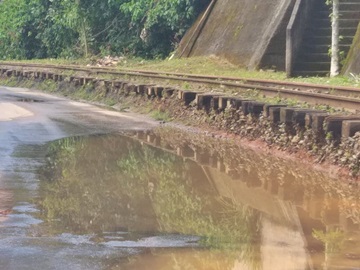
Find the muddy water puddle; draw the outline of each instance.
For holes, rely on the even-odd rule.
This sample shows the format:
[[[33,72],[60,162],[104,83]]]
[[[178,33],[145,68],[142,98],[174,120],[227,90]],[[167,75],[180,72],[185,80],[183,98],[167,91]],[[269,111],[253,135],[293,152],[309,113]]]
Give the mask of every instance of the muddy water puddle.
[[[230,142],[221,143],[203,138],[196,139],[178,134],[139,132],[125,135],[103,135],[68,138],[52,142],[40,148],[23,147],[24,151],[18,149],[14,158],[20,160],[22,165],[12,169],[13,173],[2,175],[4,185],[0,191],[0,254],[0,263],[7,269],[165,269],[233,270],[242,269],[360,269],[360,193],[356,187],[342,185],[322,173],[296,163],[262,155],[240,147]]]

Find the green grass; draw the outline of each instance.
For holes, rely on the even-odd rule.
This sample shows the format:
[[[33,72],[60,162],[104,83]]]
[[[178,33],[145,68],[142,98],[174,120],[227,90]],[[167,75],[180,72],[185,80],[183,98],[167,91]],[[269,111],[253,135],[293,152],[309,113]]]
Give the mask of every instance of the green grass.
[[[202,74],[218,76],[249,78],[253,78],[260,77],[266,79],[271,79],[282,80],[286,78],[286,74],[283,72],[261,71],[251,71],[244,69],[225,60],[212,56],[210,57],[197,57],[176,59],[159,61],[160,60],[134,62],[130,61],[125,65],[118,66],[121,68],[152,70],[193,74]]]
[[[47,59],[42,59],[22,60],[6,60],[3,62],[20,63],[26,63],[37,64],[64,65],[86,65],[91,64],[91,60],[89,59],[56,59],[51,58]]]
[[[151,112],[150,115],[152,118],[158,121],[163,121],[168,122],[172,119],[171,118],[166,112],[158,111],[160,110],[155,110]]]
[[[148,60],[136,58],[126,58],[126,60],[120,62],[116,68],[120,70],[128,70],[135,69],[155,71],[175,72],[179,73],[198,74],[240,78],[249,79],[251,78],[258,79],[279,80],[284,81],[309,83],[338,86],[345,86],[360,87],[360,78],[355,78],[351,76],[338,76],[333,78],[325,77],[287,78],[285,72],[276,72],[272,70],[257,70],[251,71],[240,67],[220,58],[213,56],[208,57],[199,57],[165,60]],[[59,59],[49,59],[37,60],[19,61],[21,62],[30,63],[53,64],[63,65],[67,64],[80,65],[87,65],[94,62],[95,58],[89,59],[79,59],[75,60]]]
[[[134,69],[152,70],[183,73],[211,75],[217,76],[232,77],[248,79],[252,78],[257,79],[264,79],[308,83],[329,85],[338,86],[345,86],[360,87],[360,80],[349,76],[338,76],[333,78],[325,77],[311,77],[287,78],[285,72],[276,72],[272,70],[258,70],[250,71],[230,63],[227,61],[213,56],[211,57],[195,57],[191,58],[177,59],[158,61],[147,61],[129,62],[126,66],[122,65],[121,68]]]

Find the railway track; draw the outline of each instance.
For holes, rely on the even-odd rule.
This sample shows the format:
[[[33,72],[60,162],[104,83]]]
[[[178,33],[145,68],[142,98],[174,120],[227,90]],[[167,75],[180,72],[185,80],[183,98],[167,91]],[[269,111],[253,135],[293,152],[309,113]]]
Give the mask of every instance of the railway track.
[[[253,89],[258,91],[265,95],[270,97],[277,96],[284,98],[296,99],[302,101],[315,105],[326,105],[337,108],[344,108],[354,112],[360,110],[360,88],[310,84],[306,83],[298,83],[282,81],[252,79],[216,76],[212,76],[188,74],[142,70],[119,70],[114,68],[102,67],[88,67],[72,65],[56,65],[28,63],[27,64],[7,62],[0,62],[0,68],[10,68],[15,70],[40,69],[63,71],[83,72],[88,76],[109,75],[113,77],[121,77],[144,78],[159,81],[172,81],[193,83],[212,86],[223,89],[225,88],[235,90],[246,90]]]
[[[253,79],[198,75],[138,70],[118,70],[111,68],[54,65],[32,64],[27,64],[0,62],[0,76],[19,76],[34,79],[51,79],[57,81],[63,80],[68,76],[68,81],[76,86],[84,85],[90,82],[97,83],[101,81],[107,90],[115,94],[122,92],[128,94],[132,92],[150,97],[159,98],[175,95],[187,105],[194,101],[198,109],[208,111],[212,109],[220,112],[229,106],[237,110],[241,110],[245,115],[250,114],[258,115],[261,113],[275,123],[279,122],[287,124],[293,124],[311,127],[314,131],[331,132],[336,138],[351,137],[360,130],[360,114],[356,114],[360,111],[360,88],[326,86],[311,84],[266,80],[257,80]],[[326,111],[314,109],[307,109],[296,107],[289,107],[284,104],[269,104],[241,97],[241,93],[250,89],[258,91],[267,96],[273,96],[292,99],[307,102],[314,105],[327,105],[332,107],[346,109],[355,114],[339,115],[329,115]],[[163,86],[161,84],[170,81],[177,81],[201,84],[205,90],[207,85],[216,87],[210,91],[192,91]],[[235,96],[227,94],[224,88],[240,94]],[[152,82],[144,83],[145,79]],[[326,130],[322,129],[325,122]],[[136,78],[136,80],[129,80],[129,78]],[[216,89],[223,89],[217,92]]]

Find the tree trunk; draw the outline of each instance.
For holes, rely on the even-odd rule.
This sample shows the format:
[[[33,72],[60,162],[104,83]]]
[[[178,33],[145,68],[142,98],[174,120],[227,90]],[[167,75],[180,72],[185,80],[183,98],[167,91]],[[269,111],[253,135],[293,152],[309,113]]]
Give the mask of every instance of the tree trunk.
[[[332,17],[331,15],[332,21],[332,33],[331,54],[331,63],[330,76],[333,77],[339,75],[340,70],[339,51],[339,0],[332,0]]]

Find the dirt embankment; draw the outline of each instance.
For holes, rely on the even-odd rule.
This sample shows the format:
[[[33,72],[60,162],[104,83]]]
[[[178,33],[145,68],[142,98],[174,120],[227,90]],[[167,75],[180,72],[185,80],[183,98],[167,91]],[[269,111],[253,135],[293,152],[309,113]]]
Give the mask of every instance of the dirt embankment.
[[[2,78],[2,83],[11,86],[20,86],[41,89],[78,99],[102,103],[122,111],[131,110],[144,113],[149,113],[160,121],[166,122],[173,120],[177,122],[202,131],[213,137],[226,138],[234,138],[253,148],[281,156],[285,156],[313,164],[318,167],[329,170],[337,177],[344,177],[352,183],[357,183],[359,178],[360,158],[360,134],[340,142],[322,133],[294,124],[288,124],[274,123],[261,114],[249,114],[245,115],[241,109],[229,106],[223,110],[208,108],[200,108],[195,100],[188,102],[184,101],[183,97],[179,94],[179,90],[137,83],[125,84],[110,84],[105,80],[100,80],[81,85],[76,80],[71,82],[66,80],[57,83],[53,81],[11,77],[11,78]]]

